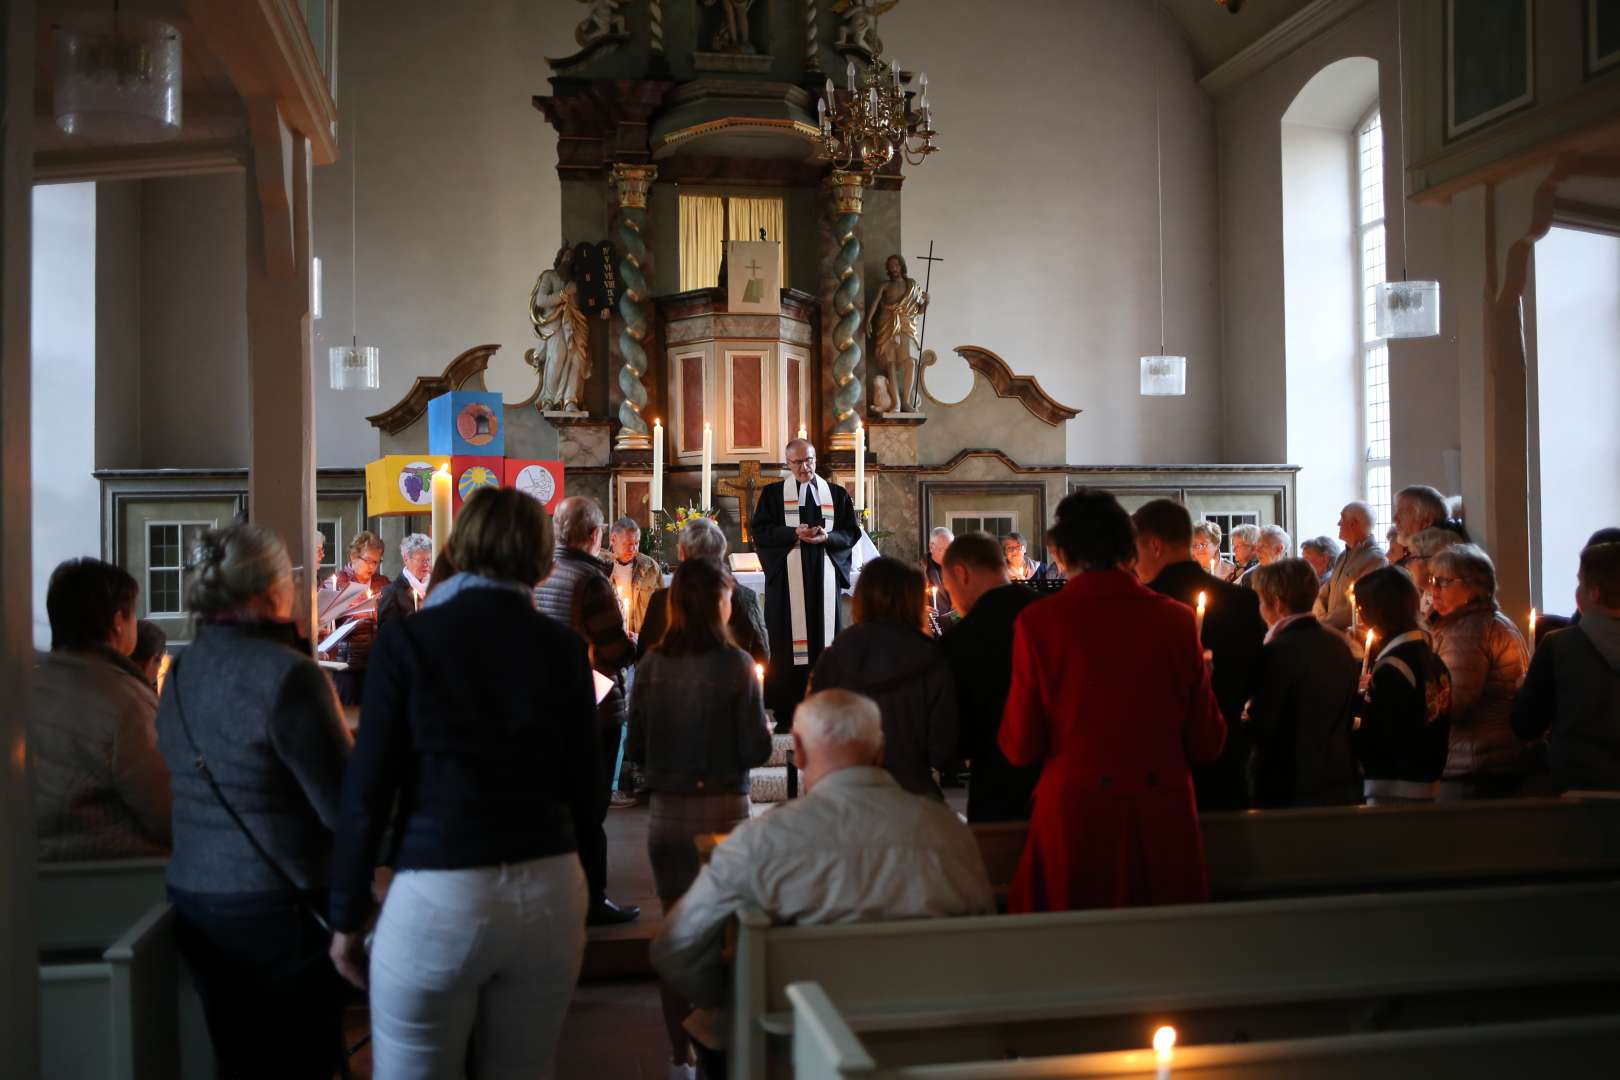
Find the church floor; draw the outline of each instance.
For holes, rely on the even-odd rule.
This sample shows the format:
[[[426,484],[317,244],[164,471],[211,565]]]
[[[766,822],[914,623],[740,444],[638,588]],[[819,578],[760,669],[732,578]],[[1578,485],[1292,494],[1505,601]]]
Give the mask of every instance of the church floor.
[[[634,924],[590,929],[581,984],[575,991],[562,1033],[555,1076],[560,1080],[656,1080],[666,1075],[667,1049],[659,1002],[658,985],[646,960],[648,944],[662,922],[662,911],[656,898],[646,844],[649,813],[645,803],[632,808],[610,811],[606,822],[609,845],[609,896],[619,903],[640,905],[643,914]],[[349,1045],[359,1041],[370,1029],[364,1004],[351,1008],[346,1023]],[[353,1076],[360,1080],[372,1077],[369,1046],[350,1059]],[[965,788],[947,789],[947,802],[960,813],[965,812]],[[752,808],[755,816],[769,809],[757,803]]]

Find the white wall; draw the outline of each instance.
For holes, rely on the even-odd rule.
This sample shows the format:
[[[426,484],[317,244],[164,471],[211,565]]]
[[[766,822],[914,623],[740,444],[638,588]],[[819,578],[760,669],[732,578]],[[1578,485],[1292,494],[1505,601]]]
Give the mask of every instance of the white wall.
[[[1540,424],[1541,600],[1546,609],[1557,613],[1571,610],[1580,549],[1589,535],[1598,528],[1620,524],[1620,346],[1620,237],[1554,227],[1535,247],[1536,358]]]
[[[1054,398],[1085,411],[1068,426],[1068,460],[1073,463],[1161,463],[1219,461],[1223,371],[1220,355],[1213,105],[1194,83],[1193,64],[1179,30],[1156,5],[1035,0],[1017,5],[1016,17],[972,0],[932,0],[898,6],[881,24],[885,47],[909,69],[927,70],[942,152],[909,172],[903,191],[904,252],[918,278],[930,239],[946,260],[935,267],[926,345],[956,365],[955,345],[978,344],[1002,355],[1015,371],[1035,376]],[[1139,395],[1139,356],[1159,352],[1158,229],[1155,182],[1154,93],[1160,96],[1163,140],[1166,348],[1189,358],[1186,397],[1145,399]]]
[[[36,648],[49,649],[50,635],[45,600],[47,583],[54,567],[67,558],[100,554],[98,487],[91,474],[95,465],[96,273],[96,186],[91,183],[36,187],[33,194],[32,327],[32,483],[33,605]]]

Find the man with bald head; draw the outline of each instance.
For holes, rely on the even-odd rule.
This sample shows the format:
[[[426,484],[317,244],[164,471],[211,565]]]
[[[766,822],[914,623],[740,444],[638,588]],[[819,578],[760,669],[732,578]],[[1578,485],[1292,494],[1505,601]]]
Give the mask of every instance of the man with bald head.
[[[1375,514],[1368,502],[1352,501],[1343,508],[1339,521],[1339,536],[1346,548],[1335,560],[1327,582],[1322,588],[1315,607],[1315,613],[1322,624],[1347,632],[1352,622],[1350,590],[1358,579],[1371,571],[1387,565],[1387,560],[1375,537],[1377,523]]]
[[[839,592],[850,585],[851,552],[861,537],[851,497],[841,485],[832,485],[816,474],[816,450],[806,439],[794,439],[786,445],[785,456],[789,477],[762,490],[749,525],[766,576],[765,611],[771,658],[766,681],[766,703],[784,729],[790,726],[794,709],[804,696],[810,670],[838,629]]]

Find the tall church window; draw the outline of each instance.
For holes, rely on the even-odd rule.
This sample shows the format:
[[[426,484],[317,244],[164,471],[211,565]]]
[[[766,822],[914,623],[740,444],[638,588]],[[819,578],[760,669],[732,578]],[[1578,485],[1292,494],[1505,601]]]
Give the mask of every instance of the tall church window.
[[[1364,496],[1382,524],[1391,521],[1390,417],[1388,351],[1385,341],[1377,336],[1375,312],[1376,287],[1386,280],[1386,243],[1383,177],[1383,138],[1380,113],[1376,107],[1357,126],[1357,217],[1359,233],[1360,295],[1360,336],[1362,357],[1364,432]]]
[[[143,591],[148,615],[176,615],[185,613],[185,589],[188,575],[185,567],[195,544],[203,533],[216,527],[213,521],[155,522],[147,523],[147,545],[148,561],[146,586]]]
[[[679,199],[680,257],[680,290],[716,287],[725,240],[757,240],[762,238],[782,243],[785,231],[784,204],[781,197],[754,195],[729,195],[682,192]],[[783,252],[779,247],[778,280],[786,282]]]

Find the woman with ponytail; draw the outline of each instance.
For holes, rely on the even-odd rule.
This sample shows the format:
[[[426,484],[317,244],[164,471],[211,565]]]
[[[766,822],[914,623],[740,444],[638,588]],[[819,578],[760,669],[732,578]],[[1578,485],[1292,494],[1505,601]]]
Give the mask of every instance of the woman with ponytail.
[[[272,532],[246,524],[204,534],[188,567],[187,601],[197,621],[193,641],[172,665],[157,712],[158,744],[174,779],[173,854],[167,869],[168,894],[177,911],[178,945],[196,975],[214,1048],[225,1077],[329,1078],[342,1066],[342,986],[326,959],[329,938],[323,917],[342,780],[350,743],[331,684],[307,652],[290,619],[295,591],[286,547]]]

